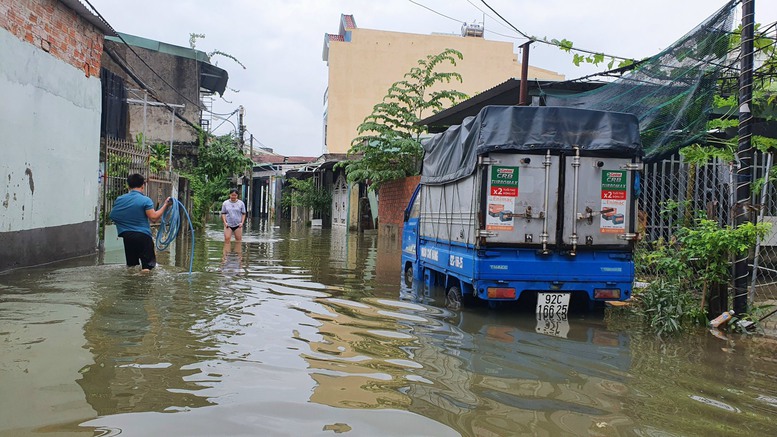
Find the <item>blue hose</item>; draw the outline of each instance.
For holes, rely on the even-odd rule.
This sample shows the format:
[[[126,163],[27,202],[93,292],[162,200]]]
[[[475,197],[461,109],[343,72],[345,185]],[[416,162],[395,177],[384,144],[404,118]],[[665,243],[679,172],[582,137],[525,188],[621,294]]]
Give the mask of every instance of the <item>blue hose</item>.
[[[192,236],[190,261],[189,266],[189,272],[191,275],[194,253],[194,232],[193,225],[189,216],[188,212],[182,203],[177,198],[172,198],[173,204],[168,208],[162,216],[156,239],[156,249],[162,251],[166,250],[170,243],[175,240],[179,232],[181,226],[180,217],[180,210],[183,210],[186,216]]]

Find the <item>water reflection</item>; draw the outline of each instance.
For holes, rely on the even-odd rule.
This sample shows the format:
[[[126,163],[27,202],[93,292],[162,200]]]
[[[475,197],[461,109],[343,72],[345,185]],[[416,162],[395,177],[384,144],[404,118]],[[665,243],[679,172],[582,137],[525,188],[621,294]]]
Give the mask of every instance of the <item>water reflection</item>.
[[[194,376],[200,372],[188,366],[214,356],[215,343],[206,337],[198,336],[191,328],[199,317],[192,311],[189,292],[180,286],[187,281],[175,273],[164,272],[153,275],[140,275],[126,270],[113,275],[111,287],[103,287],[92,307],[93,313],[84,326],[84,335],[90,350],[94,356],[94,363],[80,369],[82,377],[77,381],[84,391],[86,400],[99,415],[136,411],[168,411],[206,406],[212,403],[198,393],[202,388]]]
[[[0,275],[0,435],[71,434],[176,435],[397,435],[453,435],[476,436],[535,435],[777,435],[777,343],[761,338],[730,335],[721,340],[704,331],[678,339],[659,340],[611,314],[574,315],[566,324],[540,324],[529,310],[477,308],[454,312],[442,308],[435,292],[415,294],[400,287],[399,242],[333,230],[251,224],[241,243],[224,244],[219,223],[196,236],[194,274],[188,275],[188,257],[170,256],[150,276],[87,260]]]
[[[221,271],[226,275],[237,275],[243,272],[242,256],[243,246],[241,242],[224,242],[223,253],[221,267]]]
[[[401,408],[434,417],[465,435],[525,435],[578,433],[583,430],[615,429],[633,424],[622,411],[622,398],[628,391],[623,379],[631,362],[627,335],[608,332],[603,328],[578,321],[574,323],[575,338],[568,340],[535,333],[535,320],[496,317],[492,314],[469,312],[452,313],[418,304],[377,299],[361,305],[340,301],[328,301],[329,315],[314,315],[322,324],[319,330],[323,340],[310,344],[313,352],[307,357],[318,385],[311,400],[345,408]]]

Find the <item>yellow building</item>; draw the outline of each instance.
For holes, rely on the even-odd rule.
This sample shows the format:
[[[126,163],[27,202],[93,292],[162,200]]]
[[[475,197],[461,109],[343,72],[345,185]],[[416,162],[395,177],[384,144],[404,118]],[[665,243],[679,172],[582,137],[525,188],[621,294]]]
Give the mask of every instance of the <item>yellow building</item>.
[[[444,89],[456,88],[471,97],[497,85],[512,77],[520,77],[521,66],[514,51],[513,43],[487,40],[482,37],[482,28],[475,32],[461,32],[480,36],[465,36],[453,34],[436,34],[424,35],[358,28],[352,15],[342,14],[339,34],[326,34],[322,58],[328,65],[328,87],[324,97],[324,153],[345,153],[349,150],[352,139],[357,136],[357,128],[372,111],[374,105],[382,100],[393,83],[404,79],[403,75],[428,55],[435,55],[449,48],[462,52],[463,60],[458,62],[456,67],[446,65],[441,71],[455,71],[462,75],[462,83],[443,84]],[[564,80],[564,76],[541,68],[529,67],[528,78],[543,80]],[[433,114],[422,114],[422,118]]]

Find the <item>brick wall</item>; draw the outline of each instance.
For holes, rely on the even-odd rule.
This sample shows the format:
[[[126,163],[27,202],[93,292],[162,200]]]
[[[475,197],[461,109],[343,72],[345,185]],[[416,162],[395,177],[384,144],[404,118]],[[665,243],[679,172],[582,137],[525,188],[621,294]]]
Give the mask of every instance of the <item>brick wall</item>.
[[[420,180],[420,176],[413,176],[398,180],[384,183],[380,187],[379,195],[378,212],[379,234],[388,236],[395,239],[401,232],[404,220],[404,211],[414,191]]]
[[[99,76],[103,37],[102,33],[82,18],[74,11],[57,0],[1,0],[0,5],[0,26],[19,38],[84,71],[86,76]]]

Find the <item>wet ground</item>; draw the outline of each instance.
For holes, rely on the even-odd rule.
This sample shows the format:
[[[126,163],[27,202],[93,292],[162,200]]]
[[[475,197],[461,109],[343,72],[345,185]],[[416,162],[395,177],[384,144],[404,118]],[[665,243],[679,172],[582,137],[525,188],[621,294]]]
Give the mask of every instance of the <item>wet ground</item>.
[[[617,312],[572,314],[568,323],[539,324],[530,309],[481,307],[453,312],[440,308],[441,297],[420,295],[400,287],[399,245],[373,236],[302,227],[291,229],[256,223],[247,233],[242,244],[224,245],[217,225],[196,237],[193,273],[189,275],[188,249],[159,255],[162,266],[147,276],[121,266],[122,253],[0,274],[0,436],[80,436],[103,435],[142,436],[514,436],[756,436],[777,435],[777,343],[760,336],[718,338],[705,331],[665,341],[637,331]]]

